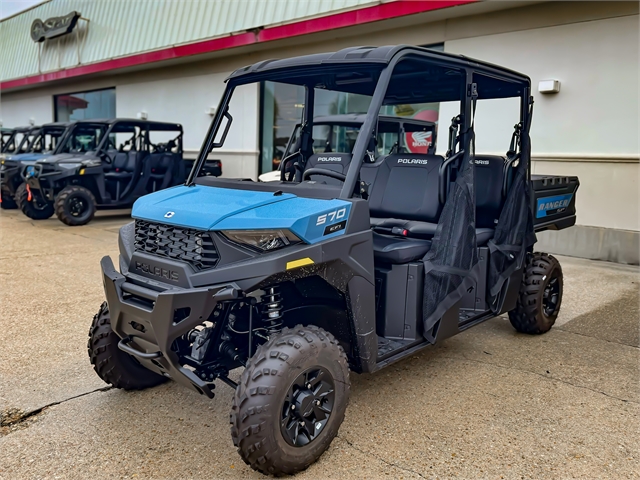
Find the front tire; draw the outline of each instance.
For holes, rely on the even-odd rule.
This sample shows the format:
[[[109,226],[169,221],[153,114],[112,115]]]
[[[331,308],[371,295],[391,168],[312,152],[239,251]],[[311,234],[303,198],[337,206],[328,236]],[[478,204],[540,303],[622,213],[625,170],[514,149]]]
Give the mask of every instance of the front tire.
[[[117,388],[127,390],[140,390],[156,386],[166,381],[166,378],[145,368],[131,356],[119,349],[117,345],[120,339],[111,328],[108,304],[104,301],[94,318],[89,332],[88,349],[90,360],[96,373],[105,383],[110,384]]]
[[[255,470],[272,475],[294,474],[305,469],[317,460],[329,446],[343,421],[350,391],[349,373],[347,357],[336,339],[329,333],[316,326],[297,326],[292,329],[286,328],[259,347],[247,364],[235,393],[230,419],[232,439],[242,459]]]
[[[44,220],[50,218],[54,212],[54,208],[52,203],[46,201],[39,192],[33,192],[29,193],[26,184],[22,183],[17,189],[15,198],[20,209],[26,216],[34,220]]]
[[[12,209],[16,209],[19,207],[18,206],[14,198],[10,195],[6,193],[2,192],[1,195],[1,199],[0,208],[6,210]]]
[[[518,332],[530,334],[540,334],[545,333],[551,329],[557,318],[561,307],[563,288],[563,276],[560,264],[556,258],[548,254],[536,252],[528,256],[527,262],[516,307],[509,314],[509,318],[512,325]]]
[[[78,226],[87,224],[93,219],[96,209],[96,201],[91,191],[84,187],[75,185],[70,185],[61,190],[55,201],[55,212],[59,220],[70,226]]]

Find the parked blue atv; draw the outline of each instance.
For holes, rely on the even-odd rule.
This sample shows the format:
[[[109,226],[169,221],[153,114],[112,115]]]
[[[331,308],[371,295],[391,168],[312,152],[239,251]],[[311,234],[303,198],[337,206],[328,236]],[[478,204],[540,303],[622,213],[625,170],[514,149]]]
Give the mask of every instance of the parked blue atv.
[[[232,73],[198,158],[185,184],[140,198],[133,207],[133,222],[120,229],[118,270],[108,256],[100,261],[106,298],[90,327],[88,352],[96,373],[107,383],[126,390],[151,387],[170,379],[212,399],[217,379],[234,388],[230,433],[243,461],[264,474],[292,474],[307,468],[329,447],[344,418],[350,391],[350,372],[371,373],[506,312],[517,331],[536,335],[550,330],[562,303],[562,270],[555,257],[533,251],[536,230],[567,228],[575,223],[576,177],[544,177],[532,181],[530,171],[531,81],[526,75],[465,57],[410,46],[353,47],[332,53],[260,62]],[[282,160],[281,181],[268,183],[199,175],[209,153],[223,146],[233,120],[229,103],[237,87],[265,80],[299,86],[306,92],[298,146]],[[392,152],[374,159],[368,154],[376,145],[381,108],[407,110],[407,105],[440,104],[456,105],[448,131],[447,154]],[[355,95],[361,104],[368,102],[367,112],[351,150],[315,153],[313,146],[314,109],[327,106],[328,93]],[[516,127],[504,131],[505,156],[476,153],[475,113],[478,103],[514,98]],[[229,372],[241,367],[239,378]]]
[[[23,191],[26,187],[21,174],[26,166],[33,166],[35,162],[53,153],[70,127],[70,123],[52,123],[34,127],[25,132],[20,142],[14,149],[15,153],[8,155],[1,161],[0,172],[0,190],[2,197],[1,209],[14,209],[18,207],[17,200],[20,196],[24,197]]]

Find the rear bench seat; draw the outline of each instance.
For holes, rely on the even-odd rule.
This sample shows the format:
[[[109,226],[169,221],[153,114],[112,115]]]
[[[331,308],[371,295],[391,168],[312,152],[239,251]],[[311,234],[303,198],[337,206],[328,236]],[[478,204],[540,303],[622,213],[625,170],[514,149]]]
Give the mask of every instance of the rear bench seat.
[[[373,164],[362,166],[361,179],[372,185],[369,198],[371,219],[374,230],[374,255],[377,260],[389,263],[405,263],[422,257],[429,249],[443,205],[440,201],[439,188],[439,172],[444,160],[441,156],[431,155],[400,154],[386,156]],[[478,246],[484,245],[493,237],[495,224],[500,213],[503,203],[504,158],[497,156],[476,156],[476,237]],[[411,238],[383,235],[402,232]]]
[[[392,227],[411,221],[431,222],[436,224],[442,209],[439,199],[439,171],[444,161],[443,157],[435,155],[403,154],[393,154],[382,158],[372,164],[363,166],[361,172],[361,178],[371,185],[369,195],[370,214],[374,223],[386,225],[390,221],[388,228],[376,227],[373,232],[374,256],[376,260],[386,263],[406,263],[423,257],[431,246],[431,240],[383,235],[391,232]]]

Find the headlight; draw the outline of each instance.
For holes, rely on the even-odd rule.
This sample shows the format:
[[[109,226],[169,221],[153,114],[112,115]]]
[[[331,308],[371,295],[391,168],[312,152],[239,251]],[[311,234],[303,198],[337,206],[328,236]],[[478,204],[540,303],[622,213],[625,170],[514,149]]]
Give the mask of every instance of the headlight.
[[[229,230],[220,232],[232,242],[261,252],[273,251],[293,244],[301,243],[301,240],[294,234],[287,230]]]

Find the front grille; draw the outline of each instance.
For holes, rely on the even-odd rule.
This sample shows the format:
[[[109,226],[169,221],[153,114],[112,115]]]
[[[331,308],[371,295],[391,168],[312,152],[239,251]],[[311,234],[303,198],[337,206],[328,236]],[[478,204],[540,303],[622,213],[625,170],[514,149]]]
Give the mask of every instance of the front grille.
[[[214,268],[219,260],[219,255],[210,233],[185,228],[136,220],[135,225],[135,238],[134,249],[138,251],[171,259],[183,261],[190,264],[198,271]]]

